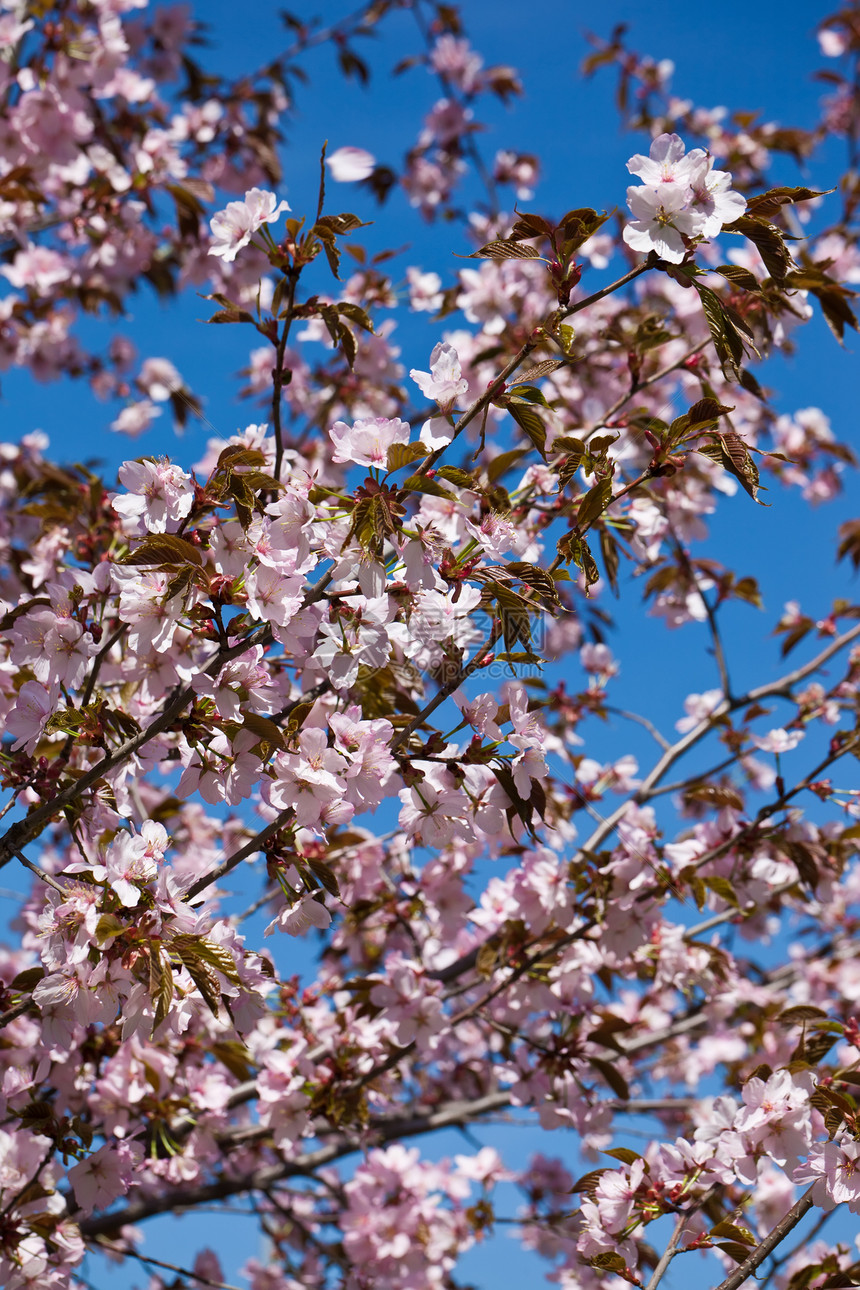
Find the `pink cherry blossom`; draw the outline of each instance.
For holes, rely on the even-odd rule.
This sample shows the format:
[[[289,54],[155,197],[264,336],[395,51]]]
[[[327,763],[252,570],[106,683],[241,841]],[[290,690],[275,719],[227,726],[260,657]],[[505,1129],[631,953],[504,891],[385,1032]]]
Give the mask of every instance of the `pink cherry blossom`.
[[[797,747],[804,737],[804,732],[800,730],[794,730],[788,731],[782,728],[777,728],[770,731],[764,736],[750,735],[751,742],[762,751],[780,754],[790,751]]]
[[[355,182],[367,178],[373,171],[376,165],[376,160],[371,153],[361,148],[353,146],[344,146],[331,153],[326,159],[332,178],[337,182]]]
[[[308,893],[304,893],[296,903],[283,909],[276,919],[266,930],[265,935],[270,934],[276,926],[282,931],[291,936],[303,936],[313,928],[323,930],[331,924],[331,915],[325,905]]]
[[[174,532],[190,512],[194,499],[193,483],[189,475],[165,459],[156,460],[145,459],[138,461],[126,461],[119,470],[119,481],[130,491],[114,496],[112,504],[114,509],[132,523],[131,532],[142,533],[146,531],[157,533]]]
[[[385,467],[388,449],[395,444],[407,444],[410,437],[410,425],[398,418],[375,417],[371,419],[356,421],[351,427],[340,421],[334,423],[329,432],[335,447],[333,461],[341,463],[351,463],[368,467]]]
[[[13,752],[25,746],[30,752],[39,740],[44,724],[56,708],[56,696],[37,681],[26,681],[18,693],[16,705],[6,718],[6,731],[18,737],[12,747]]]
[[[232,263],[240,249],[247,245],[254,234],[265,224],[276,222],[284,211],[291,210],[285,199],[278,202],[275,194],[255,187],[246,192],[244,200],[230,202],[224,210],[214,215],[210,221],[214,242],[208,254],[219,256],[224,262]]]
[[[468,390],[468,383],[462,375],[459,356],[454,346],[446,342],[439,342],[433,349],[430,359],[430,373],[411,369],[410,376],[425,396],[437,402],[441,412],[448,412]]]
[[[69,1176],[77,1203],[85,1213],[91,1213],[94,1209],[105,1207],[126,1192],[135,1166],[141,1160],[142,1150],[138,1143],[110,1142],[103,1145],[70,1169]]]
[[[688,249],[684,237],[691,238],[698,233],[700,225],[699,217],[689,209],[688,189],[680,183],[669,181],[658,187],[630,187],[627,191],[627,202],[634,220],[624,227],[624,240],[632,249],[644,254],[653,251],[662,259],[679,265],[683,260]]]

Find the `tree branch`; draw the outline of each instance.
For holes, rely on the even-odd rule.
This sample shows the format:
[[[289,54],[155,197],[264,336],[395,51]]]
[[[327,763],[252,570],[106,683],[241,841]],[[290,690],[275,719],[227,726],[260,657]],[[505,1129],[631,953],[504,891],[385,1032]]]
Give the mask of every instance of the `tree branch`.
[[[190,1209],[211,1201],[223,1200],[241,1193],[266,1190],[285,1178],[310,1176],[319,1168],[351,1154],[364,1151],[371,1145],[418,1135],[468,1121],[510,1105],[509,1092],[495,1092],[470,1101],[455,1101],[424,1115],[377,1120],[355,1137],[346,1137],[310,1152],[293,1161],[282,1161],[244,1174],[189,1188],[162,1189],[151,1195],[130,1202],[120,1210],[87,1218],[79,1223],[81,1233],[87,1240],[119,1231],[123,1227],[163,1213]]]
[[[234,853],[208,874],[201,876],[188,890],[187,897],[192,898],[212,884],[217,882],[241,863],[247,857],[260,851],[267,840],[279,831],[293,813],[293,808],[289,807],[280,812],[278,816],[261,830],[241,848]]]
[[[652,1275],[647,1284],[646,1290],[656,1290],[677,1252],[677,1247],[687,1226],[689,1217],[688,1213],[684,1213],[679,1216],[671,1237],[656,1266]]]
[[[726,1278],[720,1283],[716,1290],[738,1290],[785,1237],[802,1219],[813,1206],[812,1192],[817,1184],[813,1184],[742,1263]]]

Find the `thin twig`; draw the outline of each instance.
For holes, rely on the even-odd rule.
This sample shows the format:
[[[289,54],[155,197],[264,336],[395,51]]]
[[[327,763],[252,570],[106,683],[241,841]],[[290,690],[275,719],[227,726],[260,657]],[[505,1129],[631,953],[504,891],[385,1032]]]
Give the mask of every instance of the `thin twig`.
[[[284,383],[283,378],[283,366],[286,348],[294,312],[295,295],[299,272],[293,266],[288,272],[289,283],[286,316],[282,332],[276,344],[276,354],[273,372],[273,392],[272,401],[273,427],[276,446],[273,475],[280,484],[284,449],[282,433],[281,406],[281,397]]]
[[[638,724],[648,731],[663,750],[668,750],[671,746],[669,742],[650,720],[638,714],[606,704],[606,711],[620,716]]]
[[[407,742],[412,733],[467,679],[482,666],[501,634],[501,625],[494,620],[491,631],[485,642],[477,649],[470,662],[459,669],[454,678],[444,683],[431,701],[415,716],[411,720],[396,737],[391,744],[391,751],[394,752]]]
[[[41,881],[56,891],[65,898],[69,893],[52,877],[40,869],[25,857],[20,850],[15,849],[14,853],[18,860]]]
[[[621,396],[603,413],[603,419],[590,429],[587,437],[589,438],[600,429],[607,428],[612,419],[630,400],[643,391],[684,366],[688,360],[704,349],[710,342],[710,335],[692,348],[682,357],[643,380],[633,384],[628,392]],[[634,439],[640,437],[644,432],[640,431],[633,435]]]
[[[509,1106],[510,1092],[494,1092],[470,1101],[452,1101],[426,1114],[372,1121],[355,1139],[341,1135],[338,1141],[317,1148],[294,1160],[272,1163],[246,1173],[223,1178],[192,1188],[168,1188],[132,1201],[118,1210],[83,1218],[78,1225],[85,1239],[111,1234],[126,1226],[160,1214],[194,1209],[199,1205],[248,1192],[264,1192],[274,1184],[289,1177],[315,1177],[315,1171],[346,1156],[366,1150],[369,1141],[386,1142],[454,1126]]]
[[[96,1248],[104,1250],[114,1255],[133,1258],[144,1264],[170,1271],[186,1278],[192,1282],[218,1290],[240,1290],[234,1284],[212,1279],[198,1272],[150,1256],[146,1256],[128,1247],[121,1247],[108,1242],[101,1238],[94,1242]]]
[[[293,813],[293,807],[287,807],[278,816],[261,830],[242,847],[235,852],[209,873],[202,876],[189,888],[187,895],[191,899],[212,884],[218,881],[235,868],[248,857],[260,851],[267,840],[276,834],[284,825]]]
[[[670,530],[679,562],[693,585],[703,605],[708,623],[715,659],[719,673],[722,692],[727,699],[732,700],[731,685],[727,662],[717,619],[716,607],[706,596],[699,583],[699,579],[689,554],[670,525]]]
[[[785,1237],[797,1225],[814,1205],[812,1194],[817,1184],[813,1184],[742,1263],[726,1278],[720,1283],[716,1290],[738,1290]]]
[[[656,1266],[652,1275],[647,1284],[646,1290],[656,1290],[677,1252],[677,1247],[689,1221],[689,1216],[686,1212],[679,1216],[671,1237]]]
[[[627,812],[630,801],[640,806],[648,801],[666,773],[676,761],[710,732],[720,719],[731,712],[758,702],[763,698],[773,695],[788,694],[797,682],[816,671],[835,654],[860,635],[860,622],[833,641],[812,660],[775,681],[758,686],[731,700],[724,698],[712,712],[666,751],[633,794],[605,819],[586,841],[580,851],[586,852],[597,849],[607,837],[612,834]]]

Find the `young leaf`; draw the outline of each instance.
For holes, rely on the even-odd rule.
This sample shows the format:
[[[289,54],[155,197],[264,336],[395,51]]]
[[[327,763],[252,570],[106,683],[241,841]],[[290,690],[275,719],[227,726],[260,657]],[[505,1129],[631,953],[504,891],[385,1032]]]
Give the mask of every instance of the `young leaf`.
[[[512,401],[506,405],[517,423],[526,434],[545,462],[546,460],[546,428],[541,417],[527,401]]]
[[[582,499],[577,512],[577,529],[582,532],[589,527],[605,510],[610,500],[612,493],[612,484],[610,479],[605,478],[598,481]]]
[[[402,490],[409,492],[418,492],[433,496],[442,497],[450,499],[455,497],[454,493],[426,475],[415,474],[408,477],[402,484]]]
[[[406,444],[395,443],[388,447],[386,462],[386,472],[390,473],[429,455],[429,449],[419,442],[413,442]]]
[[[171,534],[151,534],[119,560],[120,564],[137,566],[191,564],[199,566],[203,563],[202,555],[198,548],[182,538]]]
[[[473,258],[495,260],[528,259],[541,259],[539,252],[532,247],[511,239],[504,239],[492,241],[483,246],[479,250],[461,258]]]

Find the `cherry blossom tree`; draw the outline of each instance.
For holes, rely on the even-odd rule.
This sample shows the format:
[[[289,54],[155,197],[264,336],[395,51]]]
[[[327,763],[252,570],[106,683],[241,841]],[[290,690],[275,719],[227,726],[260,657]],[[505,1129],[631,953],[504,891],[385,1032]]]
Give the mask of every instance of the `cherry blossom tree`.
[[[520,92],[513,68],[485,65],[452,6],[429,0],[375,0],[329,28],[285,14],[285,48],[264,67],[223,81],[198,63],[189,14],[145,0],[4,0],[0,6],[2,362],[44,381],[75,379],[121,404],[111,430],[138,436],[170,405],[179,428],[203,408],[169,356],[138,357],[121,318],[132,291],[153,290],[169,303],[193,287],[231,336],[254,421],[189,462],[181,444],[124,461],[115,481],[53,457],[37,432],[2,446],[1,863],[30,880],[0,956],[0,1282],[14,1290],[92,1286],[108,1259],[136,1268],[151,1288],[234,1285],[217,1223],[209,1245],[176,1264],[147,1235],[158,1215],[246,1204],[262,1236],[237,1262],[250,1290],[427,1290],[460,1285],[459,1257],[505,1229],[569,1290],[654,1289],[673,1275],[721,1290],[759,1282],[780,1290],[860,1285],[860,1256],[837,1216],[860,1211],[860,984],[858,980],[860,607],[843,597],[819,620],[792,601],[773,626],[785,661],[778,677],[742,687],[724,626],[728,606],[760,600],[755,577],[729,569],[706,544],[708,516],[775,496],[822,504],[840,493],[855,460],[820,408],[778,409],[767,390],[767,360],[802,348],[816,313],[843,342],[860,273],[860,6],[853,0],[818,30],[827,93],[814,129],[780,126],[677,99],[666,67],[630,50],[621,31],[595,37],[585,73],[615,74],[633,143],[616,210],[533,211],[537,157],[479,147],[480,113]],[[440,95],[398,169],[379,164],[359,140],[322,154],[318,198],[307,210],[281,196],[281,122],[310,49],[329,44],[345,81],[370,78],[364,43],[396,14],[415,21],[402,74],[435,77]],[[668,648],[700,655],[700,686],[662,720],[617,707],[618,671],[637,676],[636,631],[612,635],[612,596],[665,621]],[[374,194],[382,224],[405,204],[454,233],[463,261],[428,266],[365,250],[358,216],[340,209],[344,182]],[[524,1168],[506,1159],[491,1127],[501,1118],[553,1132]],[[436,340],[402,364],[394,320],[429,315]],[[837,142],[848,162],[818,188],[772,181],[797,162],[816,173]],[[838,557],[860,567],[860,520],[841,526]],[[109,345],[93,345],[87,314],[118,319]],[[437,1136],[460,1127],[463,1151],[439,1155]],[[618,739],[609,760],[598,751],[610,716]],[[655,752],[646,765],[630,745],[642,731]]]

